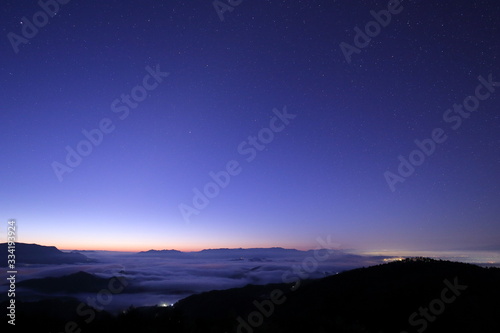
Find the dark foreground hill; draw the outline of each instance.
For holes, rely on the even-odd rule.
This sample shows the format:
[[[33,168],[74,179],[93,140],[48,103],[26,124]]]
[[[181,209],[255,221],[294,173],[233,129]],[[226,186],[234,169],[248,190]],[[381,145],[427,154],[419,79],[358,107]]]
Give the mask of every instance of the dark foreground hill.
[[[43,246],[35,244],[16,243],[14,252],[17,267],[20,264],[64,264],[87,263],[94,261],[82,254],[75,252],[71,252],[69,253],[60,251],[55,246]],[[0,243],[0,253],[8,254],[8,243]],[[4,256],[5,260],[0,260],[0,267],[7,267],[7,255]]]
[[[113,279],[109,279],[101,278],[85,272],[80,271],[76,273],[60,277],[50,277],[35,279],[31,279],[22,281],[17,284],[18,287],[26,288],[46,293],[61,293],[59,292],[71,293],[98,292],[102,289],[106,289]]]
[[[300,281],[295,280],[288,283],[260,286],[251,285],[241,288],[203,293],[191,296],[170,307],[155,307],[131,308],[117,316],[112,316],[103,311],[86,309],[87,313],[83,315],[76,312],[79,302],[75,300],[59,300],[17,304],[16,328],[41,332],[65,332],[65,327],[71,332],[111,332],[235,332],[242,333],[265,332],[377,332],[500,332],[500,268],[485,268],[467,264],[419,258],[349,271],[317,280]]]

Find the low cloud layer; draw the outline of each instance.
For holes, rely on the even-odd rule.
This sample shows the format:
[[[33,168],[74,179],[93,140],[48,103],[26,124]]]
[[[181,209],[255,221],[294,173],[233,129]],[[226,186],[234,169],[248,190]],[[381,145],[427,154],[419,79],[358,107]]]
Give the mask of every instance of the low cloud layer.
[[[23,267],[18,276],[19,280],[49,277],[58,277],[82,271],[106,278],[117,276],[124,276],[129,284],[123,292],[113,296],[113,301],[107,306],[107,310],[123,309],[131,305],[136,306],[170,304],[192,294],[217,289],[224,289],[244,286],[248,284],[262,284],[287,282],[291,279],[302,278],[318,278],[354,268],[382,263],[385,257],[374,257],[353,255],[338,251],[322,250],[318,252],[311,251],[252,249],[250,250],[212,250],[182,255],[165,252],[137,253],[122,253],[99,251],[83,252],[86,256],[98,262],[93,264],[53,265],[31,265]],[[29,290],[20,289],[18,299],[32,299],[42,297],[64,295],[42,295]],[[81,294],[71,295],[83,300],[97,295]]]

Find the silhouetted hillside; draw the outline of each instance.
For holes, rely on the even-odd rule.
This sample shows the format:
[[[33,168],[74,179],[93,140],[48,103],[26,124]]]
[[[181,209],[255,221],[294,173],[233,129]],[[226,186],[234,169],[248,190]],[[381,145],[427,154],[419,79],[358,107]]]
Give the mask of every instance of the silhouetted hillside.
[[[80,271],[76,273],[60,277],[49,277],[37,279],[23,280],[25,281],[18,282],[18,287],[22,287],[36,290],[42,292],[65,292],[69,293],[92,292],[97,292],[102,289],[106,289],[111,279],[101,278],[85,272]]]
[[[43,246],[35,244],[16,243],[15,251],[16,261],[16,265],[23,264],[64,264],[85,263],[94,262],[94,260],[88,259],[85,255],[75,252],[67,253],[59,250],[53,246]],[[8,243],[0,243],[0,253],[7,253]],[[7,256],[4,256],[5,260],[0,260],[0,267],[7,267]]]
[[[287,285],[248,286],[244,288],[210,292],[191,296],[178,302],[175,307],[184,315],[187,322],[196,321],[200,327],[207,328],[240,316],[248,322],[248,315],[258,309],[253,302],[270,304],[266,301],[275,290],[281,291],[286,299],[282,304],[274,305],[275,311],[258,327],[265,328],[262,332],[397,332],[404,331],[415,332],[424,325],[420,315],[414,317],[414,326],[409,323],[409,317],[421,307],[428,307],[430,302],[441,297],[441,293],[447,286],[444,280],[468,287],[450,304],[445,304],[445,311],[435,318],[434,322],[427,321],[427,332],[475,331],[479,329],[486,333],[492,327],[499,329],[497,316],[500,312],[500,269],[489,269],[467,264],[419,258],[366,268],[357,269],[321,279],[309,281],[301,281]],[[236,331],[236,326],[227,326],[220,324],[219,330]]]
[[[164,308],[158,307],[132,308],[116,317],[111,317],[101,313],[102,318],[92,321],[91,326],[82,326],[82,331],[97,332],[235,332],[242,333],[265,332],[379,332],[499,332],[500,326],[498,319],[500,311],[500,268],[483,268],[475,265],[419,258],[348,271],[318,280],[292,281],[299,273],[289,275],[290,283],[259,286],[249,285],[243,288],[208,292],[188,297],[169,307]],[[19,308],[25,318],[38,315],[37,304],[22,304]],[[62,327],[50,326],[52,316],[47,315],[41,328],[62,332]],[[19,320],[19,326],[33,329],[37,326],[27,319],[23,322]],[[56,318],[60,326],[60,318]]]

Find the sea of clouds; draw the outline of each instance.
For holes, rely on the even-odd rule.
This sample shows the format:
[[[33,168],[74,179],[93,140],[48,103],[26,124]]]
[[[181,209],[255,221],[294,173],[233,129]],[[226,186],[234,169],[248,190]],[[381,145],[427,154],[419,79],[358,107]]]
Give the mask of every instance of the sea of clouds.
[[[388,257],[376,256],[360,256],[337,250],[324,250],[315,253],[323,259],[314,261],[314,252],[280,249],[220,249],[189,253],[162,251],[139,253],[131,253],[100,251],[85,251],[81,253],[97,262],[92,264],[30,265],[21,267],[17,276],[18,281],[48,277],[59,277],[82,271],[106,278],[121,276],[127,280],[128,284],[124,291],[113,296],[112,302],[106,306],[106,310],[115,311],[134,306],[169,305],[190,295],[206,291],[242,287],[249,284],[285,283],[284,276],[289,280],[297,277],[319,278],[355,268],[375,265],[383,262]],[[84,301],[89,297],[97,296],[85,293],[67,295],[63,294],[46,295],[18,287],[17,299],[30,301],[48,297],[72,296]],[[0,291],[3,295],[6,285],[1,285]]]

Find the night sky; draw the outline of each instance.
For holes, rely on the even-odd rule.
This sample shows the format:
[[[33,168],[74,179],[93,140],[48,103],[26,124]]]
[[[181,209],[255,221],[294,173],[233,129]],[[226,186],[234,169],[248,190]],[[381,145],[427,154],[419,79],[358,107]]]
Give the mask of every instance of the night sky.
[[[110,0],[105,1],[55,0],[30,1],[6,0],[1,7],[0,82],[3,97],[0,106],[1,165],[0,213],[5,224],[0,234],[5,236],[8,218],[17,218],[18,241],[75,249],[132,250],[164,249],[192,250],[226,247],[282,247],[304,249],[317,248],[317,237],[327,235],[341,248],[364,250],[415,250],[500,249],[500,30],[500,3],[496,0],[470,1],[333,1],[152,1]]]

